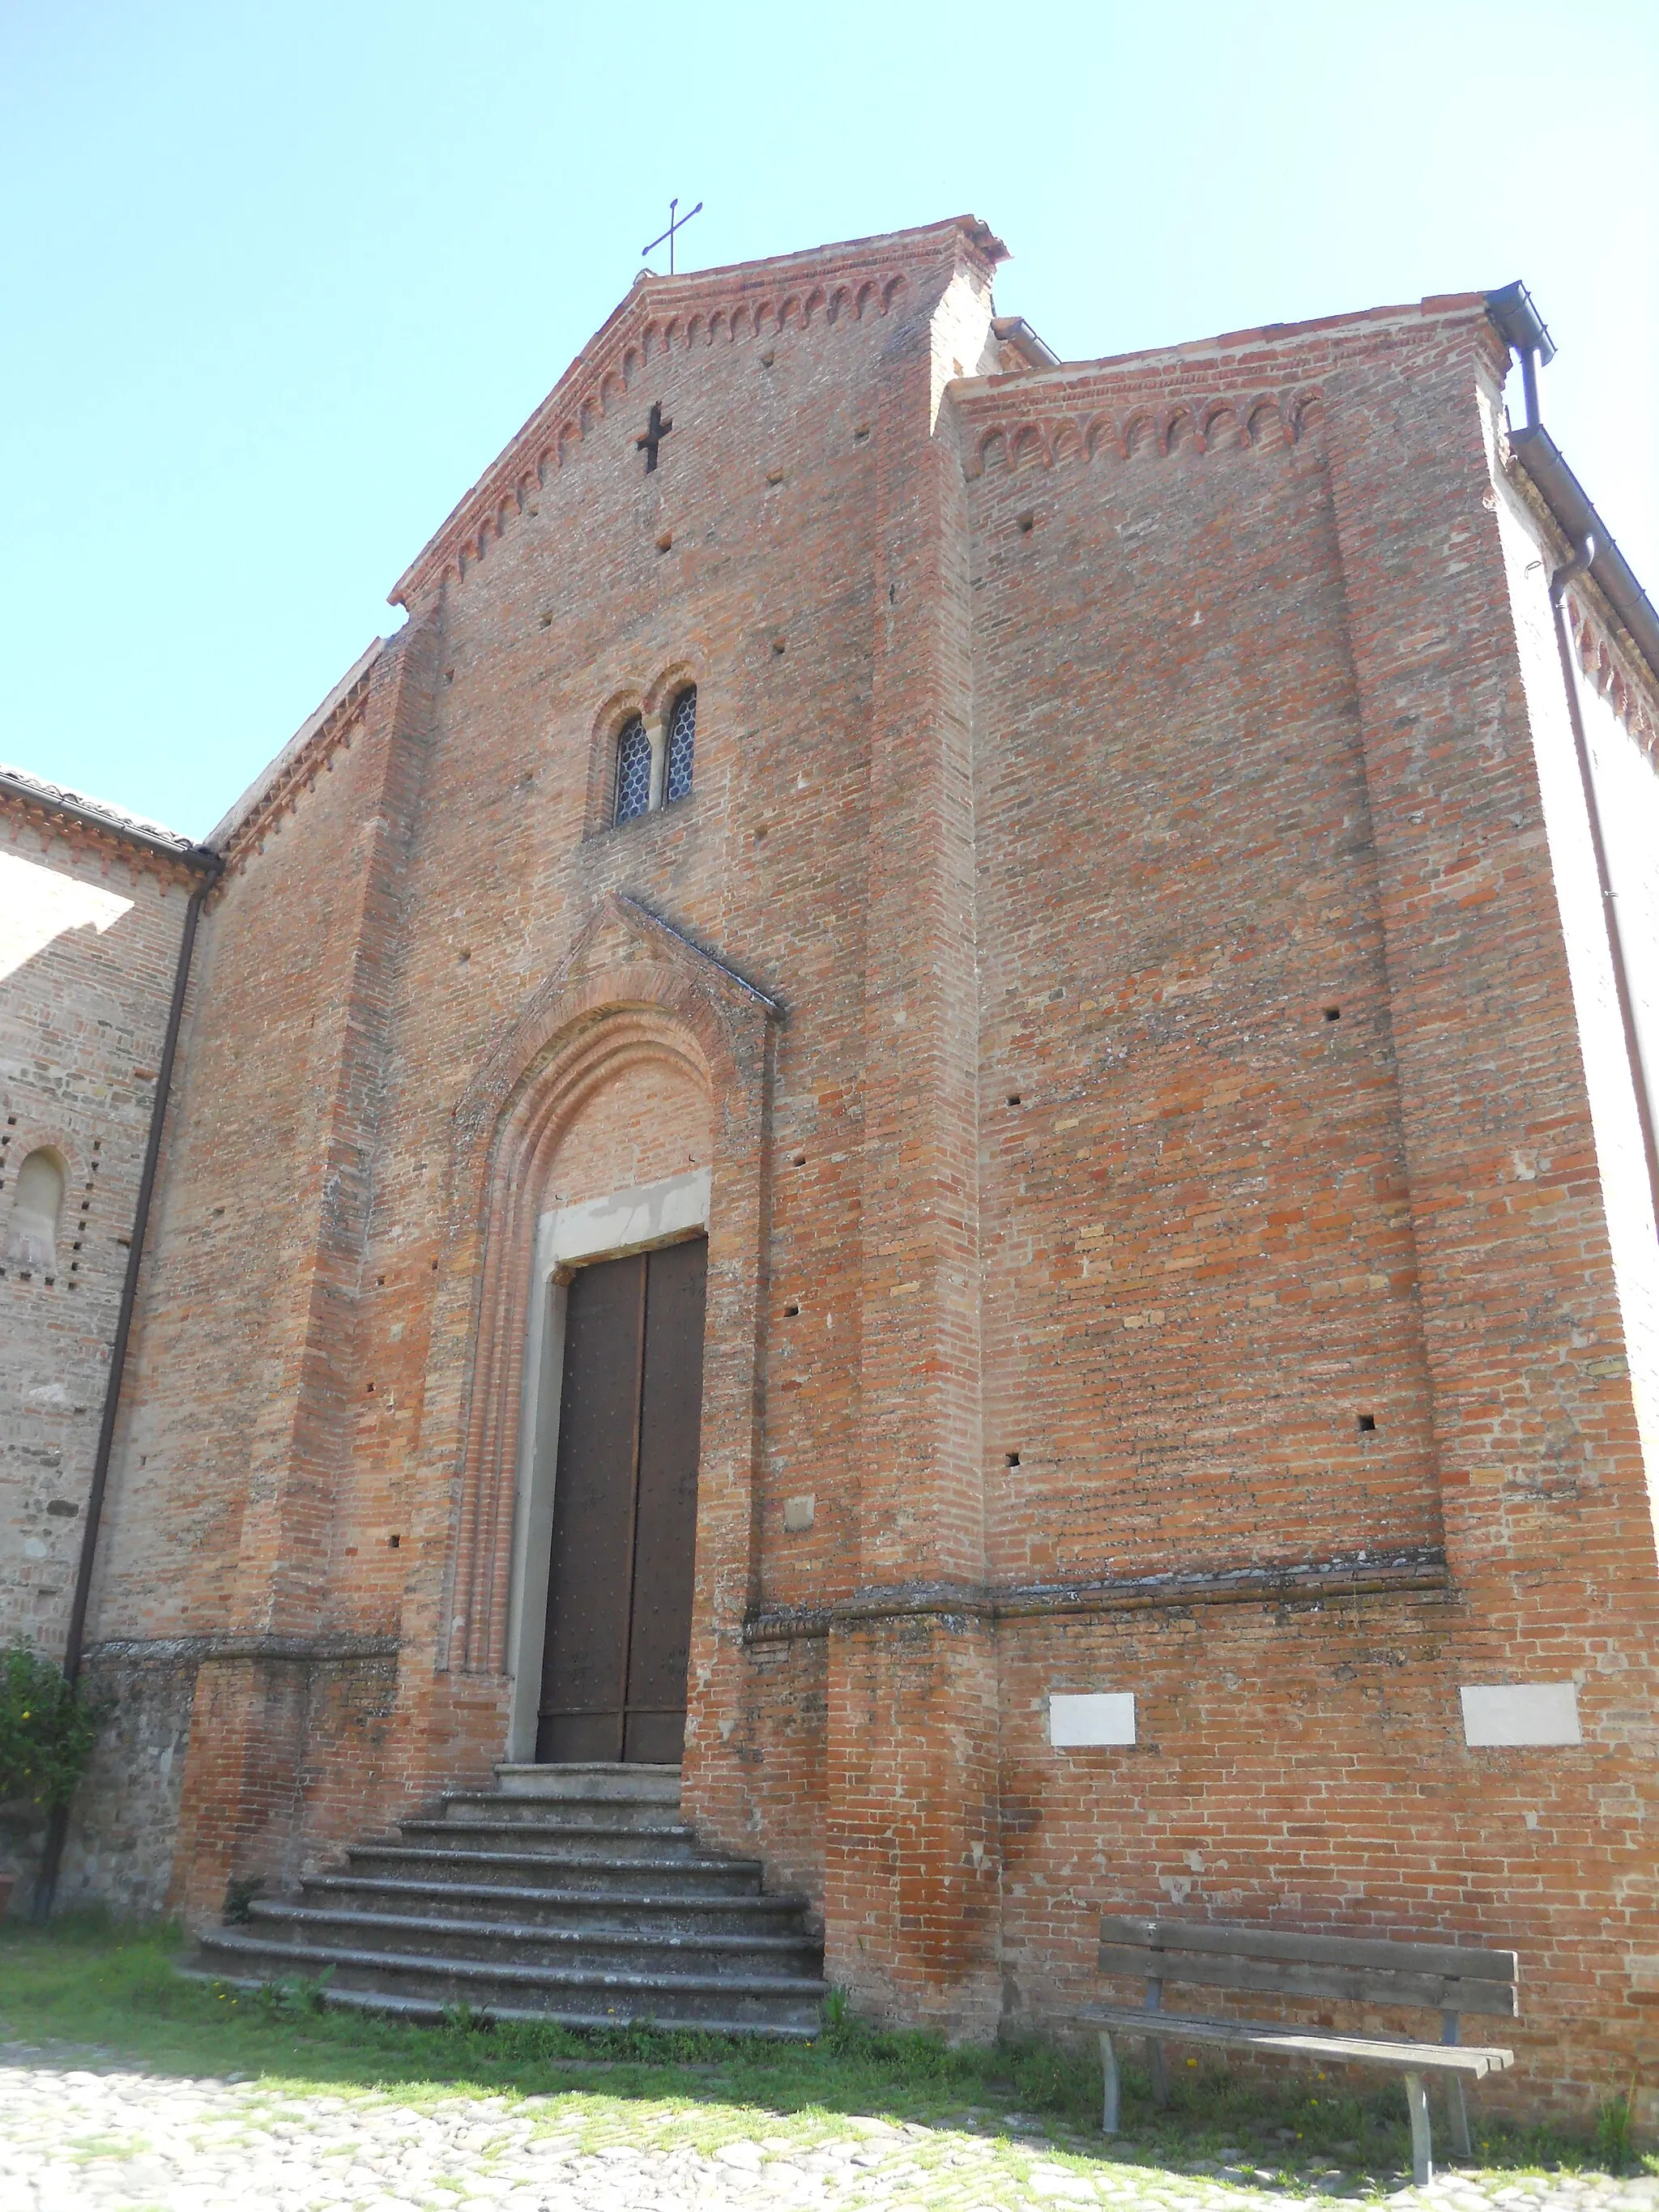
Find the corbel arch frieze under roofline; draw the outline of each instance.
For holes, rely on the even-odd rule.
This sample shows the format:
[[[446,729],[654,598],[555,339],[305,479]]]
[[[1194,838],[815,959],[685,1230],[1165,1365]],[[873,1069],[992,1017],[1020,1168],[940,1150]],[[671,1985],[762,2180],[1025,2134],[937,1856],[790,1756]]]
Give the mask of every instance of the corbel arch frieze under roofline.
[[[691,1677],[696,1685],[722,1636],[738,1640],[756,1577],[754,1512],[757,1395],[775,1033],[784,1015],[780,1004],[625,895],[611,892],[580,934],[568,959],[489,1054],[456,1108],[448,1212],[452,1229],[449,1296],[471,1305],[448,1572],[437,1667],[498,1677],[507,1670],[528,1317],[544,1187],[555,1149],[596,1087],[640,1060],[672,1063],[707,1092],[711,1111],[708,1271]]]
[[[563,469],[659,353],[686,352],[806,326],[817,316],[828,325],[860,323],[871,313],[884,317],[914,298],[930,272],[965,261],[988,283],[1007,251],[984,224],[969,216],[911,230],[817,248],[799,255],[637,283],[495,461],[461,501],[388,594],[391,602],[413,609],[444,581],[462,582],[554,471]]]

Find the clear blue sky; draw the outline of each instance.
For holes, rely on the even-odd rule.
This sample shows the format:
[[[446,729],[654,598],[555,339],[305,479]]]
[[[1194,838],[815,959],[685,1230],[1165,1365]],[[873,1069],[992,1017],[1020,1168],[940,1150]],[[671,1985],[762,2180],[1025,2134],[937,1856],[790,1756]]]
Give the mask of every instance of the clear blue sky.
[[[1653,0],[1598,0],[1595,7],[1352,5],[908,4],[570,7],[520,0],[0,0],[0,231],[6,337],[0,348],[0,489],[4,515],[0,757],[204,835],[370,640],[395,623],[386,589],[628,288],[672,192],[708,205],[688,234],[683,266],[730,262],[974,210],[1013,249],[998,296],[1070,358],[1527,278],[1562,348],[1543,380],[1545,416],[1649,587],[1659,597],[1659,8]]]

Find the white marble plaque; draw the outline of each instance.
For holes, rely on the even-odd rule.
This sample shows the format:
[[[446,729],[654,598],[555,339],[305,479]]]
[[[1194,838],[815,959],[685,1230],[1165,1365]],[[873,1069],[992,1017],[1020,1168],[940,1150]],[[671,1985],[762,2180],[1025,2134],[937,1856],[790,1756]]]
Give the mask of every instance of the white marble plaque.
[[[1103,1746],[1133,1746],[1136,1741],[1134,1695],[1125,1692],[1104,1693],[1051,1693],[1049,1700],[1049,1729],[1051,1745],[1056,1747]]]
[[[1577,1746],[1582,1742],[1576,1686],[1571,1680],[1554,1683],[1462,1687],[1461,1692],[1466,1742],[1471,1747],[1517,1746]]]

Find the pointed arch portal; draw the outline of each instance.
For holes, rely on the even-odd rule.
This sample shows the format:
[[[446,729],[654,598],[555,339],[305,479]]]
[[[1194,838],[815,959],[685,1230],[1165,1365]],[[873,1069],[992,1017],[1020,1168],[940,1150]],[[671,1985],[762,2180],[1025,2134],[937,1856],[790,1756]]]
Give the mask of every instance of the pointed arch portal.
[[[623,894],[603,900],[567,963],[495,1048],[457,1108],[450,1194],[457,1231],[452,1291],[470,1310],[471,1384],[459,1413],[460,1461],[441,1666],[508,1678],[507,1759],[665,1759],[708,1754],[705,1708],[721,1698],[754,1580],[752,1457],[770,1042],[783,1010],[736,973]]]
[[[606,1053],[600,1031],[596,1079],[580,1093],[548,1163],[536,1224],[525,1328],[508,1664],[514,1683],[514,1743],[518,1755],[538,1761],[678,1761],[684,1733],[697,1522],[709,1196],[708,1090],[684,1060],[636,1035],[620,1054]],[[653,1182],[604,1188],[642,1165],[680,1169]]]

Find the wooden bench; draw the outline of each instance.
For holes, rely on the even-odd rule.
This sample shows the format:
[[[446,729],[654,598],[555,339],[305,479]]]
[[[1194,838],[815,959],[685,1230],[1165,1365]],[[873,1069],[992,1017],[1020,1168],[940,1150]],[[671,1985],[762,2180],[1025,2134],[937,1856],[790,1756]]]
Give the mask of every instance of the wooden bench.
[[[1104,2077],[1103,2132],[1115,2135],[1119,2125],[1119,2085],[1113,2033],[1127,2033],[1146,2039],[1155,2101],[1168,2101],[1163,2050],[1165,2041],[1272,2051],[1302,2058],[1373,2064],[1403,2073],[1412,2135],[1414,2180],[1421,2185],[1432,2177],[1432,2149],[1424,2075],[1437,2072],[1445,2079],[1454,2147],[1462,2158],[1472,2155],[1462,2081],[1510,2067],[1515,2058],[1508,2049],[1462,2045],[1459,2021],[1464,2014],[1516,2016],[1516,1954],[1447,1945],[1306,1935],[1255,1927],[1106,1915],[1101,1920],[1098,1969],[1103,1975],[1146,1977],[1143,2006],[1093,2006],[1079,2016],[1099,2029]],[[1267,1993],[1292,1998],[1436,2008],[1441,2013],[1442,2033],[1437,2043],[1352,2034],[1326,2029],[1164,2012],[1163,1994],[1166,1982]]]

